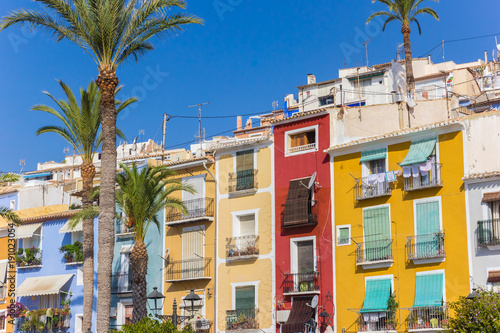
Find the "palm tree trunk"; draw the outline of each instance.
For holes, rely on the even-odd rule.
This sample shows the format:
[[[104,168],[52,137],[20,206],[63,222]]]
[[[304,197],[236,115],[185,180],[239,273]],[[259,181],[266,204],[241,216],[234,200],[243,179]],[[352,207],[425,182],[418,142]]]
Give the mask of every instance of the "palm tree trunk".
[[[139,321],[147,316],[147,284],[146,277],[148,265],[148,255],[145,243],[141,240],[136,240],[134,247],[130,256],[130,260],[132,271],[133,306],[133,310],[132,321],[135,323]]]
[[[406,71],[407,89],[408,91],[412,91],[414,88],[414,77],[412,63],[411,45],[410,36],[411,30],[409,26],[403,26],[401,30],[402,33],[404,37],[405,62]]]
[[[82,330],[85,332],[92,328],[93,301],[94,287],[94,234],[93,229],[94,227],[93,218],[83,220],[83,281],[84,285],[83,314],[83,325]],[[93,187],[93,180],[95,176],[95,167],[92,162],[85,162],[81,166],[83,183],[82,202],[84,209],[92,205],[92,200],[89,198]]]
[[[113,259],[114,241],[115,195],[116,159],[116,112],[114,96],[118,81],[115,71],[111,69],[102,69],[100,72],[96,82],[101,92],[101,103],[100,108],[103,140],[102,141],[102,162],[101,179],[99,223],[98,230],[98,244],[99,248],[98,253],[98,288],[99,296],[97,300],[97,323],[96,325],[97,333],[107,333],[109,329],[110,317],[112,263]]]

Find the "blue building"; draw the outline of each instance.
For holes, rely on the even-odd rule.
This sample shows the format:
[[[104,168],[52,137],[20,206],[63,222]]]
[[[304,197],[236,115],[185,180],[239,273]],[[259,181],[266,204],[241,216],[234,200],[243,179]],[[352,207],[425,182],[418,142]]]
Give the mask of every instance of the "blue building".
[[[20,187],[21,186],[14,185],[16,186],[8,186],[0,187],[0,207],[6,207],[12,210],[17,210],[18,208],[18,191]]]
[[[76,211],[67,210],[67,205],[56,205],[29,209],[18,211],[23,221],[22,225],[16,228],[16,237],[18,241],[18,250],[17,267],[17,280],[16,297],[30,312],[37,309],[38,325],[45,327],[46,332],[50,332],[50,328],[58,327],[65,332],[82,333],[83,305],[83,266],[77,253],[72,251],[60,251],[61,247],[82,241],[82,228],[81,224],[70,230],[68,220]],[[17,328],[22,329],[32,313],[27,313],[26,317],[20,319],[17,324]],[[94,226],[95,240],[94,250],[97,254],[97,222]],[[95,278],[94,287],[97,291],[97,265],[95,265]],[[95,320],[96,296],[94,298],[94,322]],[[58,310],[43,311],[50,308]]]

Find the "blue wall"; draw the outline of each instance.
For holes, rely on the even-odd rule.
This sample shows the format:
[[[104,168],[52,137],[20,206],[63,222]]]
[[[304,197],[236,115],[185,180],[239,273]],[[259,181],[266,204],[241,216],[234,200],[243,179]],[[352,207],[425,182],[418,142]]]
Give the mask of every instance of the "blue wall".
[[[17,192],[13,192],[15,193],[9,193],[4,195],[0,195],[0,207],[5,207],[10,208],[10,202],[11,200],[15,200],[15,210],[19,209],[18,208],[18,197]]]
[[[42,252],[42,267],[38,268],[26,268],[18,269],[17,278],[17,286],[20,286],[28,277],[35,277],[56,275],[69,274],[75,274],[70,281],[70,286],[68,290],[72,293],[71,302],[71,307],[70,328],[66,332],[75,332],[75,315],[79,314],[83,314],[83,285],[77,285],[77,272],[78,268],[83,268],[83,265],[65,265],[65,261],[63,257],[63,253],[58,250],[62,246],[71,243],[71,233],[62,234],[58,232],[68,219],[60,219],[62,220],[48,221],[43,223],[41,248]],[[34,300],[30,297],[20,297],[18,300],[30,309],[37,309],[39,305],[39,300],[36,296]],[[98,250],[97,237],[97,220],[94,223],[94,232],[95,236],[94,249],[96,254]],[[94,287],[97,291],[97,262],[94,268]],[[96,296],[94,296],[94,302],[93,325],[95,327]]]

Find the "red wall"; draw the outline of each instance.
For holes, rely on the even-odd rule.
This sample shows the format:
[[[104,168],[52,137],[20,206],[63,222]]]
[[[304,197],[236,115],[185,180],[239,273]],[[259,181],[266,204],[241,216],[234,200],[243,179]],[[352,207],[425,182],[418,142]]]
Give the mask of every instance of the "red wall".
[[[285,309],[291,309],[291,296],[283,296],[283,273],[290,273],[290,239],[309,236],[316,236],[316,255],[319,256],[318,265],[320,289],[319,305],[324,305],[326,295],[329,291],[333,296],[333,275],[331,205],[330,159],[328,154],[323,151],[329,147],[330,137],[329,115],[321,115],[317,117],[302,120],[298,119],[294,122],[275,126],[274,132],[275,146],[275,180],[276,242],[275,246],[276,252],[276,301],[284,301]],[[300,227],[281,229],[281,207],[286,200],[290,180],[312,176],[313,172],[317,173],[317,182],[315,198],[318,202],[318,224],[314,226]],[[319,147],[318,151],[285,157],[285,131],[318,125],[318,140]],[[330,301],[325,309],[329,314],[333,315],[333,306]]]

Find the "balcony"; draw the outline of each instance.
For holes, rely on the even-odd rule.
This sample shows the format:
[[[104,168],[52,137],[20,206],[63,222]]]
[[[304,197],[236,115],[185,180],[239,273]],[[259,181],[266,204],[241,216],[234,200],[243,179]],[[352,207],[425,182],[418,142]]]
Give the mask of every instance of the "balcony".
[[[357,201],[362,200],[378,197],[385,196],[389,196],[393,193],[390,187],[390,184],[385,178],[383,182],[368,183],[368,177],[356,179],[357,183],[355,186],[355,198]]]
[[[210,266],[211,258],[201,258],[200,259],[196,259],[173,261],[167,263],[166,268],[166,282],[174,282],[190,280],[210,280]]]
[[[134,233],[134,229],[133,227],[129,227],[126,225],[120,220],[118,220],[115,224],[115,236],[119,238],[129,238],[133,237]]]
[[[477,235],[478,245],[487,247],[488,249],[493,250],[500,249],[500,219],[491,219],[489,220],[478,221]]]
[[[407,242],[406,246],[407,250],[407,260],[412,260],[415,264],[422,263],[427,263],[431,259],[437,259],[442,262],[446,256],[444,245],[444,233],[439,232],[437,233],[407,237]]]
[[[434,306],[429,307],[418,307],[408,308],[409,314],[406,320],[407,328],[409,332],[419,331],[432,331],[443,330],[447,329],[448,325],[448,310],[447,306]]]
[[[229,331],[251,330],[255,330],[259,328],[257,318],[258,310],[253,308],[254,309],[250,309],[230,310],[226,311],[226,330]]]
[[[116,274],[112,275],[111,284],[111,292],[114,294],[132,293],[132,273],[130,272],[126,272],[128,273],[124,273]]]
[[[441,170],[442,164],[436,163],[432,167],[430,171],[424,176],[420,174],[416,177],[410,176],[412,177],[405,178],[404,183],[404,190],[408,192],[423,189],[437,187],[441,187],[442,185]]]
[[[289,153],[296,153],[304,151],[313,150],[317,149],[316,148],[316,143],[312,143],[308,144],[299,146],[291,147],[289,149]]]
[[[214,198],[201,198],[197,199],[183,201],[187,209],[187,214],[184,214],[177,210],[172,210],[166,214],[166,219],[167,225],[170,225],[194,221],[205,219],[213,219],[214,215]]]
[[[397,325],[396,312],[386,311],[380,311],[378,312],[374,312],[360,313],[357,322],[357,332],[397,332]]]
[[[258,257],[259,253],[259,236],[252,235],[248,236],[233,237],[226,238],[227,243],[226,248],[226,256],[227,260],[241,260],[250,259]]]
[[[43,315],[43,314],[32,316],[31,312],[46,313],[50,309],[34,309],[21,311],[18,318],[16,318],[15,327],[15,332],[53,332],[60,331],[60,329],[70,329],[70,309],[66,308],[51,308],[52,316]]]
[[[392,266],[393,261],[392,246],[393,241],[390,239],[380,239],[382,240],[377,240],[360,243],[357,243],[356,256],[356,265],[361,265],[365,269],[373,269],[383,267],[388,267]]]
[[[309,272],[307,273],[300,273],[284,274],[283,283],[283,291],[284,295],[309,294],[319,294],[320,287],[319,286],[319,272]]]
[[[317,201],[311,200],[293,200],[287,201],[287,203],[282,205],[281,216],[281,224],[282,228],[290,228],[294,227],[316,225],[318,222],[318,206]]]
[[[34,247],[24,249],[20,248],[15,257],[16,262],[18,268],[32,268],[41,267],[42,263],[42,250],[35,247]]]
[[[250,169],[248,170],[244,170],[233,173],[229,173],[228,188],[228,192],[231,194],[244,193],[255,192],[257,187],[257,177],[258,170],[254,169]]]

